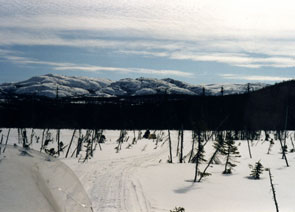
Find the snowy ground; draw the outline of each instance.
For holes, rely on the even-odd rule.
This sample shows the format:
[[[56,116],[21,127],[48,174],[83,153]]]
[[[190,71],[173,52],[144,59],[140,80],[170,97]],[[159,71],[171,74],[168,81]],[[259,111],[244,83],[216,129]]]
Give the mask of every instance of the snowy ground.
[[[213,175],[206,178],[200,183],[193,183],[194,173],[194,164],[184,163],[180,165],[176,156],[177,132],[172,131],[173,153],[173,164],[167,163],[169,149],[168,151],[167,131],[164,131],[164,140],[156,144],[155,140],[142,139],[132,146],[133,132],[128,132],[129,140],[122,145],[122,149],[118,154],[114,147],[118,145],[116,141],[119,136],[120,131],[105,131],[106,142],[101,145],[102,149],[97,148],[92,159],[80,164],[76,158],[64,159],[63,154],[60,159],[71,168],[80,180],[91,200],[94,211],[105,212],[167,212],[177,206],[183,206],[187,212],[194,212],[198,211],[207,212],[225,211],[230,212],[243,211],[252,212],[275,211],[268,173],[264,172],[260,180],[249,179],[250,169],[249,164],[254,165],[259,159],[264,166],[271,169],[276,190],[279,207],[281,212],[291,212],[295,211],[294,201],[295,195],[293,191],[295,184],[293,178],[295,174],[295,153],[287,153],[290,167],[286,167],[285,163],[280,153],[280,143],[276,140],[270,155],[266,154],[269,146],[269,142],[257,141],[252,142],[251,146],[253,159],[250,159],[246,141],[236,141],[241,155],[232,175],[223,175],[224,163],[224,158],[219,157],[221,164],[215,164],[207,170]],[[186,131],[184,141],[185,153],[187,154],[191,148],[192,139],[191,132]],[[65,144],[71,140],[72,131],[68,130],[61,130],[61,139]],[[17,130],[12,128],[9,143],[17,143]],[[213,152],[211,141],[206,146],[206,157],[209,158]],[[33,143],[32,148],[39,149],[41,145]],[[2,132],[5,141],[7,129]],[[41,136],[42,131],[37,130],[35,134]],[[74,139],[73,149],[78,139]],[[289,138],[286,144],[291,147]],[[201,164],[202,171],[206,164]]]

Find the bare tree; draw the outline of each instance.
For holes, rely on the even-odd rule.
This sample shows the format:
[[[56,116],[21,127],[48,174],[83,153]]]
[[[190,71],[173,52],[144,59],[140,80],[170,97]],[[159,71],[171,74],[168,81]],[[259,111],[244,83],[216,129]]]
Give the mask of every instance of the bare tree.
[[[67,158],[68,155],[73,141],[74,137],[75,137],[76,129],[74,129],[71,139],[70,143],[67,150],[65,158]]]
[[[169,147],[169,152],[170,154],[169,161],[167,162],[172,163],[173,163],[173,159],[172,156],[173,158],[172,153],[172,145],[170,131],[168,128],[168,133]]]
[[[44,142],[45,132],[46,129],[43,129],[42,134],[41,140],[40,153],[42,150]]]
[[[182,163],[183,163],[183,153],[184,139],[184,133],[183,128],[182,126],[181,132],[181,136],[180,149],[180,153],[179,162]]]
[[[249,155],[250,158],[252,158],[251,147],[250,148],[250,143],[249,139],[250,139],[249,133],[247,130],[247,143]]]
[[[279,212],[278,201],[277,203],[276,193],[272,178],[271,170],[269,169],[266,170],[270,173],[269,174],[270,183],[273,195],[273,199],[275,204],[276,210],[276,212]]]
[[[57,132],[56,136],[57,146],[57,153],[59,157],[60,155],[60,129],[58,129]]]
[[[11,129],[9,128],[6,138],[5,147],[4,145],[3,154],[5,152],[8,141]]]

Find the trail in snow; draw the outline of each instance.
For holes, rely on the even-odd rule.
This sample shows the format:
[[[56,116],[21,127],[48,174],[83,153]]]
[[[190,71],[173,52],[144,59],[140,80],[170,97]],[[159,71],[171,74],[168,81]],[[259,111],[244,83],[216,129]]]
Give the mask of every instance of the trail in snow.
[[[151,163],[159,163],[159,158],[168,153],[168,147],[159,147],[158,149],[148,153],[143,150],[139,155],[137,154],[132,156],[126,155],[119,158],[100,161],[91,160],[86,166],[79,166],[73,167],[78,174],[82,183],[90,186],[86,189],[92,201],[94,211],[105,212],[149,212],[153,211],[150,203],[145,194],[139,178],[135,173],[138,168],[142,168]],[[82,169],[78,171],[77,169]]]

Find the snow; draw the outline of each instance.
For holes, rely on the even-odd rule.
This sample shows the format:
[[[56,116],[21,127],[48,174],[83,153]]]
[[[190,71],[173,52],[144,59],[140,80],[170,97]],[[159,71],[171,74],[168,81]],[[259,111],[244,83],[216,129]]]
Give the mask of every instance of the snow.
[[[155,89],[147,88],[143,88],[141,89],[136,91],[135,94],[136,95],[152,95],[157,94],[157,91],[153,90]]]
[[[70,212],[75,211],[88,212],[92,211],[90,202],[87,195],[76,176],[69,168],[59,161],[44,154],[31,150],[24,150],[17,147],[7,146],[5,153],[0,154],[0,186],[1,190],[0,207],[0,211],[11,212],[16,212],[20,211],[25,212]]]
[[[115,81],[104,79],[81,77],[74,77],[49,74],[48,75],[36,76],[24,81],[15,83],[8,83],[0,85],[0,91],[13,94],[31,94],[53,98],[55,98],[57,89],[58,87],[59,97],[80,96],[96,96],[100,97],[123,96],[149,95],[156,94],[173,94],[196,95],[201,95],[204,87],[207,95],[220,95],[221,87],[223,86],[225,95],[237,93],[243,93],[247,91],[247,84],[228,84],[222,85],[218,84],[204,85],[195,85],[168,78],[164,79],[144,78],[143,77],[135,79],[128,78]],[[249,84],[252,90],[257,90],[267,86],[266,84],[258,83]]]
[[[103,132],[107,141],[101,145],[102,151],[97,147],[93,157],[84,163],[79,163],[77,158],[65,158],[61,155],[61,161],[71,168],[81,181],[92,203],[94,211],[98,212],[168,212],[177,206],[184,207],[186,212],[193,212],[197,211],[208,212],[222,211],[226,212],[247,211],[255,212],[268,211],[275,211],[273,199],[269,181],[268,172],[264,172],[260,180],[255,180],[248,178],[251,171],[249,164],[253,165],[260,160],[264,167],[271,169],[276,190],[280,211],[285,212],[294,212],[294,194],[293,189],[295,185],[294,177],[295,153],[288,153],[287,156],[291,167],[287,167],[280,153],[280,144],[276,140],[270,155],[266,154],[269,146],[269,141],[251,141],[252,159],[250,158],[246,141],[236,141],[241,157],[236,159],[237,163],[232,175],[223,175],[225,157],[219,156],[220,164],[213,164],[208,170],[212,175],[206,178],[200,183],[193,183],[195,164],[186,163],[180,164],[176,155],[177,139],[177,132],[171,130],[173,155],[173,164],[167,163],[169,153],[168,148],[167,131],[163,131],[164,135],[162,141],[144,139],[138,140],[136,144],[132,144],[133,136],[133,131],[128,131],[129,140],[123,143],[121,151],[115,149],[118,145],[116,141],[121,131],[108,131]],[[7,187],[3,193],[2,188],[6,185],[2,179],[8,180],[2,177],[3,173],[2,168],[7,158],[0,161],[0,190],[0,201],[12,201],[6,197],[10,191]],[[190,131],[184,131],[184,155],[188,155],[191,148],[192,136]],[[71,140],[72,130],[61,130],[61,140],[66,143]],[[12,128],[9,144],[17,143],[17,130]],[[210,140],[205,148],[207,160],[213,152],[212,144]],[[294,132],[290,133],[287,143],[288,147],[292,147],[290,139]],[[39,150],[40,144],[33,143],[32,148]],[[35,130],[36,135],[41,136],[42,130]],[[18,173],[27,173],[24,166]],[[75,137],[71,153],[76,145],[77,139]],[[200,167],[201,171],[207,164],[203,163]],[[8,133],[6,128],[3,133],[4,137]],[[22,199],[21,195],[11,199]],[[55,138],[55,130],[52,130],[53,138]],[[0,202],[0,207],[4,204]]]

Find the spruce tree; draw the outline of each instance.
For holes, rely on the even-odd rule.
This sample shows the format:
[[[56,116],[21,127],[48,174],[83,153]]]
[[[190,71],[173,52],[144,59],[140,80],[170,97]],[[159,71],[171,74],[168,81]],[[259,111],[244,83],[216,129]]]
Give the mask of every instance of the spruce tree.
[[[198,181],[197,180],[197,176],[199,175],[203,176],[201,175],[207,174],[205,173],[200,172],[199,168],[199,164],[202,162],[206,162],[205,156],[204,153],[205,153],[204,148],[204,144],[203,146],[204,139],[199,130],[196,134],[197,134],[198,140],[198,147],[197,154],[192,158],[192,162],[196,164],[195,169],[195,173],[194,182]]]
[[[213,146],[215,150],[208,163],[203,172],[201,172],[201,175],[198,181],[199,182],[201,182],[202,178],[211,174],[206,172],[207,170],[213,162],[217,154],[218,153],[223,149],[224,143],[224,139],[222,133],[218,133],[217,135],[217,139],[214,143]]]
[[[171,212],[185,212],[185,209],[182,207],[176,207],[172,210],[169,211]]]
[[[232,172],[232,168],[236,166],[236,164],[234,164],[235,160],[234,162],[233,158],[238,157],[240,157],[238,150],[238,149],[235,145],[235,143],[233,139],[232,133],[231,132],[227,132],[226,136],[226,140],[225,140],[223,148],[221,148],[220,152],[227,157],[226,158],[225,168],[223,172],[223,174],[231,174]]]
[[[256,162],[256,163],[251,172],[250,176],[255,179],[260,179],[260,175],[262,174],[264,170],[262,169],[264,168],[260,161]]]

